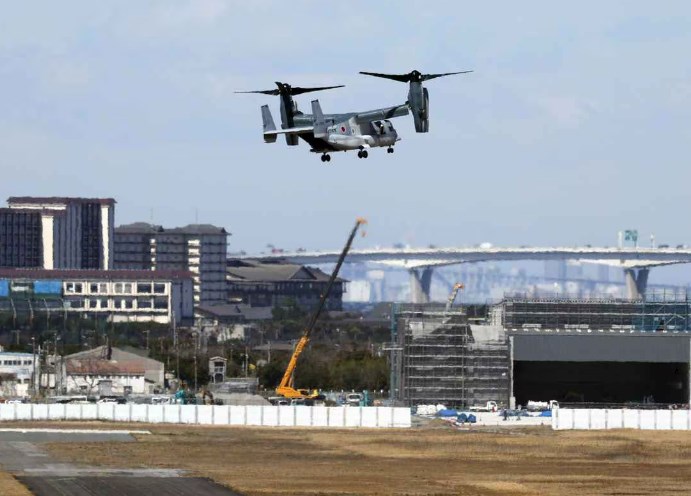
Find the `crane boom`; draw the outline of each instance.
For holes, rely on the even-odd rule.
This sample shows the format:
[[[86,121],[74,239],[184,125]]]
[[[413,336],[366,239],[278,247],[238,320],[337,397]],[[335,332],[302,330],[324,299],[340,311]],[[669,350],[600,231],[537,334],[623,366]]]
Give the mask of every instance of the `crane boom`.
[[[315,391],[311,392],[307,390],[294,388],[293,379],[295,369],[299,358],[304,349],[308,344],[315,325],[319,317],[322,312],[334,283],[351,246],[359,227],[367,222],[364,218],[357,218],[354,226],[341,253],[324,291],[321,295],[317,307],[309,319],[308,324],[300,339],[297,343],[280,383],[276,390],[276,393],[287,398],[314,398],[319,394]]]
[[[447,302],[445,309],[445,314],[448,314],[457,296],[459,290],[464,288],[464,285],[461,283],[456,283],[453,288],[452,291],[449,296]]]

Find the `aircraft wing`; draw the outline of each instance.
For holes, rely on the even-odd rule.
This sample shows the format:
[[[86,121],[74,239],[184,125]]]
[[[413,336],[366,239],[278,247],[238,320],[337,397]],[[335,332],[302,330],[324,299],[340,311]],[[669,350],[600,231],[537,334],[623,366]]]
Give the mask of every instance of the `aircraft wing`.
[[[269,136],[281,134],[297,134],[295,135],[314,133],[314,126],[308,126],[306,127],[298,127],[276,130],[270,130],[264,131],[264,136]]]

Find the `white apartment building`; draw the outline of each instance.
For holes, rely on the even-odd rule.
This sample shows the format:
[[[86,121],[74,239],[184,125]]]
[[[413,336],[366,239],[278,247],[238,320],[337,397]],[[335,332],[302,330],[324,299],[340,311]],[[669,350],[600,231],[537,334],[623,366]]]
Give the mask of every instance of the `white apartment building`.
[[[194,309],[192,273],[185,271],[117,270],[53,270],[31,269],[0,269],[0,286],[8,287],[8,297],[35,300],[34,307],[38,312],[43,306],[54,309],[56,300],[66,314],[75,313],[93,316],[106,316],[108,320],[115,322],[154,322],[166,324],[192,318]],[[50,291],[50,294],[39,294],[39,291]]]

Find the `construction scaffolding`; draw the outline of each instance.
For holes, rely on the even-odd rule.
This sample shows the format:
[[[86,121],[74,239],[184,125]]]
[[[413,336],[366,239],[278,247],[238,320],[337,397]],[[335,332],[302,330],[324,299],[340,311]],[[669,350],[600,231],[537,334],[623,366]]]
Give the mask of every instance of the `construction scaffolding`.
[[[689,294],[685,291],[660,291],[648,293],[645,298],[637,300],[610,298],[591,298],[585,299],[562,297],[541,297],[511,296],[505,297],[501,304],[504,325],[505,329],[583,329],[600,330],[615,329],[648,332],[667,330],[688,332],[691,322]]]
[[[424,404],[443,404],[449,407],[466,408],[472,405],[484,405],[488,401],[495,401],[501,404],[508,404],[510,378],[509,345],[504,331],[500,326],[470,325],[464,312],[456,310],[446,312],[443,305],[430,304],[426,305],[394,305],[392,323],[391,368],[391,388],[394,399],[398,402],[410,406]]]

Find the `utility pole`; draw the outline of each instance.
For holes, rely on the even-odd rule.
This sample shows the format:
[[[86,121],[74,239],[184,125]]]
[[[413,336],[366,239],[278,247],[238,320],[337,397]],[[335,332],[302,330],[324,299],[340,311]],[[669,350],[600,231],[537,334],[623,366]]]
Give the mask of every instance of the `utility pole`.
[[[31,337],[32,345],[32,352],[33,358],[32,365],[33,363],[32,386],[34,398],[36,395],[36,359],[35,338],[34,336]]]
[[[178,388],[180,385],[180,376],[179,353],[179,342],[176,324],[174,311],[172,315],[173,317],[173,334],[174,344],[176,356],[176,376],[178,383]]]

